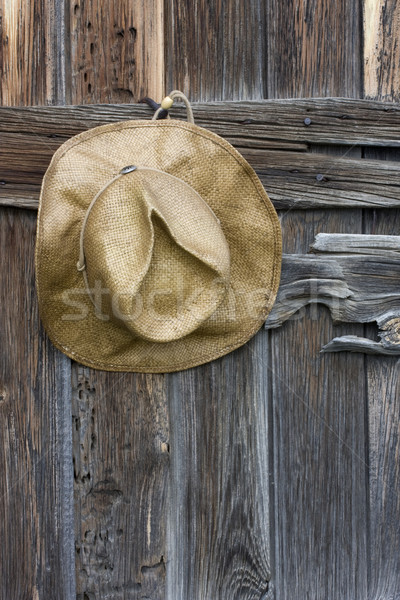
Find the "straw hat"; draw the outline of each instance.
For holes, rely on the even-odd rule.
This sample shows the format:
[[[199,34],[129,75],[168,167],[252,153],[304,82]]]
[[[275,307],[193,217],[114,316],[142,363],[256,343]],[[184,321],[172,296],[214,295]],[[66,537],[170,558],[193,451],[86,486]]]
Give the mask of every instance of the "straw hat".
[[[224,139],[194,124],[192,111],[186,97],[176,90],[163,100],[162,107],[168,110],[175,98],[181,98],[188,108],[188,122],[179,120],[157,120],[159,110],[152,120],[128,121],[94,128],[70,139],[57,150],[43,180],[39,209],[36,254],[36,280],[42,321],[54,345],[77,362],[96,368],[113,371],[168,372],[189,368],[215,359],[244,344],[263,324],[274,302],[279,282],[281,258],[281,234],[277,215],[255,172],[240,154]]]

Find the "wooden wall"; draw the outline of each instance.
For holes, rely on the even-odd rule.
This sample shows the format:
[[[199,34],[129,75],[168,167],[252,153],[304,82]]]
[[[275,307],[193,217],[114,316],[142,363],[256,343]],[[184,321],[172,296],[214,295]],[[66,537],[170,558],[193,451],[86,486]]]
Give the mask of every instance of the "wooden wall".
[[[331,600],[397,597],[400,593],[399,431],[399,359],[344,353],[320,355],[320,348],[337,334],[375,335],[373,326],[358,324],[333,325],[328,309],[314,304],[276,330],[264,330],[241,349],[211,364],[172,375],[114,374],[91,370],[72,362],[52,348],[40,326],[34,289],[33,255],[36,212],[1,206],[0,461],[1,598],[41,599],[262,600],[324,597]],[[91,1],[0,0],[0,98],[2,105],[132,103],[147,95],[160,99],[164,92],[179,87],[194,101],[324,96],[364,97],[394,101],[399,100],[399,10],[395,0],[328,0],[250,1],[127,0]],[[318,233],[366,233],[399,235],[399,209],[313,207],[310,201],[307,209],[280,209],[285,253],[306,253]],[[399,161],[399,150],[309,143],[307,152],[351,158]],[[21,114],[16,112],[15,121],[1,137],[4,148],[21,131]]]

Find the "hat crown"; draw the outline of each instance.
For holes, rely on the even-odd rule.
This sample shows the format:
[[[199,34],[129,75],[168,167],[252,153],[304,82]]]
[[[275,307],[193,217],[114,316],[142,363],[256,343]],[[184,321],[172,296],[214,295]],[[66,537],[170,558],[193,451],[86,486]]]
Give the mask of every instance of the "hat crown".
[[[85,260],[85,279],[91,298],[102,318],[115,320],[137,337],[156,342],[167,342],[182,338],[192,332],[213,314],[225,296],[229,282],[230,264],[229,248],[217,216],[196,191],[182,179],[154,168],[140,166],[136,168],[125,168],[96,195],[87,212],[81,238]]]

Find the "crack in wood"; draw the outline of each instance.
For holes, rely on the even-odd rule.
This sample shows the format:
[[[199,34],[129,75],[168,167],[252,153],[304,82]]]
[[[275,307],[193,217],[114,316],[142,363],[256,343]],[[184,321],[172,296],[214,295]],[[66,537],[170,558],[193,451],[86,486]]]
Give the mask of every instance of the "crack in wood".
[[[344,336],[333,340],[323,347],[324,352],[347,350],[377,354],[395,355],[400,353],[400,291],[398,282],[400,281],[400,236],[333,234],[318,234],[311,248],[312,253],[305,255],[284,255],[283,260],[281,282],[276,302],[266,322],[266,329],[278,328],[287,320],[300,317],[306,306],[320,303],[327,306],[334,321],[339,323],[367,323],[376,322],[380,328],[379,335],[381,342],[353,336]]]

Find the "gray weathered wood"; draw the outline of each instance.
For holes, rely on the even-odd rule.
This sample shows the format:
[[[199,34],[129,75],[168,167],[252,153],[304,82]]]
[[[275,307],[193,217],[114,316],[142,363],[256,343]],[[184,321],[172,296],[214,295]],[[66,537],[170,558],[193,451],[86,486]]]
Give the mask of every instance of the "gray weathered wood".
[[[368,404],[367,416],[368,420],[369,510],[370,563],[369,588],[370,594],[373,598],[396,598],[400,596],[400,555],[398,551],[400,544],[400,484],[399,455],[400,425],[399,414],[400,384],[399,357],[383,357],[366,355],[365,370],[367,384]],[[398,88],[391,89],[391,82],[400,77],[400,70],[396,54],[398,55],[398,45],[390,43],[391,36],[381,36],[381,42],[376,51],[383,61],[375,64],[377,81],[376,88],[385,96],[391,90],[395,98],[398,93]],[[400,211],[389,210],[365,211],[364,222],[364,230],[365,234],[393,235],[397,236],[400,232]],[[394,10],[399,14],[399,6],[391,0],[378,0],[379,12],[386,16],[382,24],[386,31],[391,28],[394,36],[399,27],[390,21]],[[366,158],[384,160],[400,160],[400,154],[398,150],[368,148],[364,151]],[[382,322],[381,329],[381,338],[382,344],[387,333]],[[366,328],[366,335],[373,338],[376,331]],[[385,65],[391,64],[390,77]],[[390,328],[396,335],[396,326]],[[398,314],[400,305],[394,307]],[[397,340],[400,332],[397,325]]]
[[[167,403],[164,376],[107,373],[87,369],[72,363],[73,435],[77,599],[82,600],[118,600],[165,599],[166,539],[166,515],[165,504],[168,485],[169,456]],[[164,0],[92,0],[88,2],[78,1],[66,4],[66,25],[70,30],[69,43],[70,50],[68,99],[72,104],[138,101],[144,94],[160,96],[164,87]],[[25,128],[12,129],[13,112],[11,108],[11,130],[30,135],[34,150],[40,159],[72,135],[108,120],[109,107],[105,104],[75,108],[65,108],[66,119],[59,119],[59,115],[48,116],[47,131],[38,131],[39,120],[31,119]],[[130,118],[132,107],[127,103],[122,109],[111,107],[111,120]],[[38,189],[40,177],[35,180],[24,177],[25,184],[30,182]],[[148,118],[150,109],[140,105],[137,110]],[[27,200],[32,197],[30,188]]]
[[[1,272],[1,326],[0,386],[4,391],[0,405],[4,435],[0,435],[0,479],[3,483],[0,502],[0,526],[2,543],[0,553],[0,598],[14,598],[76,600],[75,581],[71,420],[71,361],[53,348],[40,325],[34,288],[34,247],[36,220],[34,215],[23,215],[5,208],[0,214]],[[48,2],[34,0],[28,5],[21,0],[11,2],[0,0],[0,103],[13,105],[30,104],[65,104],[66,80],[66,51],[65,4],[63,0]],[[22,119],[14,113],[14,130],[18,131]],[[8,140],[1,131],[0,146],[8,147]],[[28,197],[23,185],[23,198]]]
[[[262,0],[253,0],[249,2],[237,2],[237,0],[225,0],[223,5],[217,0],[198,0],[194,3],[190,0],[169,0],[165,5],[165,39],[166,93],[177,88],[185,92],[191,100],[233,100],[256,99],[265,97],[266,85],[265,42],[265,29],[266,25],[265,4]]]
[[[226,101],[192,102],[196,123],[232,139],[254,140],[263,143],[267,140],[281,140],[297,144],[306,143],[327,144],[352,146],[356,145],[367,146],[400,147],[399,117],[400,109],[398,105],[383,102],[336,97],[324,98],[308,98],[274,99],[258,101]],[[152,114],[151,108],[142,104],[92,104],[60,107],[38,106],[2,106],[0,113],[1,132],[23,132],[26,127],[29,132],[39,134],[51,134],[69,137],[86,129],[107,123],[131,119],[148,119]],[[185,109],[177,104],[171,111],[171,117],[185,119]],[[304,121],[307,116],[310,120],[308,125]]]
[[[258,107],[248,103],[222,103],[216,111],[216,104],[197,105],[195,110],[201,118],[203,112],[206,120],[198,122],[222,135],[233,143],[257,171],[272,200],[277,208],[345,207],[398,207],[400,203],[400,168],[397,162],[367,160],[350,157],[346,149],[337,157],[315,152],[304,152],[311,141],[321,144],[327,137],[323,133],[324,125],[320,125],[317,136],[308,135],[309,129],[301,121],[296,134],[295,119],[299,120],[299,112],[307,114],[291,101],[258,102],[259,115],[254,119]],[[39,195],[41,180],[55,150],[69,137],[91,127],[128,118],[150,118],[149,107],[127,106],[5,108],[0,109],[0,132],[2,144],[0,148],[0,205],[9,205],[35,209]],[[386,129],[386,138],[372,138],[371,111],[370,103],[352,102],[353,109],[358,116],[353,143],[400,144],[399,128],[395,126],[396,114]],[[344,109],[350,101],[337,100],[337,110]],[[326,111],[329,103],[334,107],[334,101],[317,101]],[[345,126],[342,132],[352,138]],[[330,126],[332,137],[337,128]],[[313,101],[308,100],[309,111]],[[378,131],[382,136],[383,125]],[[279,110],[282,114],[279,125]]]
[[[67,600],[75,600],[74,558],[72,496],[70,361],[52,346],[40,325],[36,297],[34,291],[34,247],[36,220],[34,214],[3,208],[0,220],[0,254],[2,258],[0,269],[0,395],[0,535],[2,541],[0,551],[0,597],[6,599],[16,598]]]
[[[247,346],[217,363],[172,377],[119,379],[73,365],[74,457],[85,481],[76,480],[78,599],[149,598],[152,600],[226,600],[225,589],[233,597],[277,600],[299,597],[358,600],[398,598],[399,586],[399,365],[394,357],[320,354],[319,350],[331,338],[356,335],[360,340],[364,326],[349,324],[332,327],[329,311],[313,304],[300,310],[305,314],[278,330],[263,331]],[[364,0],[364,5],[379,16],[380,35],[367,12],[366,27],[361,35],[361,4],[350,0],[187,2],[0,2],[0,70],[2,99],[10,103],[59,102],[66,92],[74,102],[138,100],[143,91],[150,94],[163,89],[163,75],[172,87],[185,87],[193,98],[361,94],[363,38],[365,94],[398,95],[398,9],[395,0]],[[357,101],[281,100],[253,105],[196,105],[197,122],[226,137],[250,159],[264,168],[270,151],[278,151],[272,172],[257,168],[277,207],[314,209],[281,214],[288,254],[306,255],[317,231],[397,234],[400,230],[399,213],[382,207],[398,206],[396,171],[381,166],[364,177],[357,168],[376,167],[373,159],[397,160],[388,151],[363,150],[365,164],[334,169],[334,182],[325,180],[330,167],[325,156],[303,156],[315,144],[399,147],[399,106]],[[38,491],[37,477],[29,479],[15,497],[26,509],[28,524],[1,518],[6,553],[5,598],[75,598],[70,572],[68,439],[62,436],[69,416],[62,386],[68,385],[70,363],[43,343],[42,354],[30,329],[35,319],[10,326],[7,317],[0,332],[14,334],[13,344],[5,340],[7,373],[17,408],[9,413],[7,386],[2,401],[16,452],[11,455],[14,469],[28,461],[46,443],[47,409],[57,415],[60,454],[36,472],[40,483],[67,482],[66,489],[57,497],[54,488]],[[9,112],[7,131],[0,127],[0,202],[36,208],[43,166],[57,146],[74,133],[108,120],[95,117],[109,110],[115,119],[149,117],[148,107],[94,108],[91,116],[77,107],[60,123],[45,107],[50,127],[43,134],[42,124],[29,120],[30,132],[18,113]],[[24,225],[9,228],[3,221],[3,267],[31,252]],[[165,454],[160,455],[155,423],[159,419],[162,452],[169,452],[165,408],[169,395],[171,418],[171,501],[163,515],[160,508],[162,484],[167,471]],[[10,280],[1,291],[7,303],[12,296],[15,306],[3,309],[17,320],[30,304],[29,291]],[[36,588],[22,587],[50,563],[40,560],[50,539],[56,564],[59,552],[65,568],[58,581],[52,571]],[[150,505],[161,520],[149,550],[141,514],[148,515]],[[47,518],[45,540],[28,519],[43,523],[51,501],[58,502],[57,519]],[[1,164],[18,166],[21,180],[9,181],[1,175]],[[150,454],[157,489],[153,497],[146,487]],[[71,53],[53,43],[71,31]],[[43,163],[39,170],[23,171],[32,153]],[[346,292],[344,279],[324,281],[326,296],[339,283]],[[270,482],[275,511],[268,521],[268,485]],[[270,558],[268,530],[275,523],[275,544]],[[28,401],[34,388],[42,387],[41,403]],[[353,246],[352,257],[374,256]],[[129,456],[126,439],[132,439],[137,457]],[[259,366],[245,352],[259,349]],[[302,171],[290,174],[291,159],[295,158]],[[267,449],[274,453],[273,469],[267,469]],[[318,207],[351,207],[349,211],[318,210]],[[369,569],[366,568],[366,536],[370,541]],[[10,13],[16,28],[4,27]],[[75,128],[74,113],[80,113],[81,125]],[[55,19],[65,5],[67,18]],[[321,254],[318,268],[330,257]],[[51,527],[63,527],[59,538]],[[174,108],[173,115],[183,117],[183,111]],[[23,537],[13,541],[19,526]]]
[[[194,102],[193,106],[196,123],[232,140],[243,140],[242,147],[249,142],[263,144],[277,140],[289,142],[296,148],[298,144],[327,144],[352,146],[356,145],[367,146],[400,147],[399,117],[400,107],[396,104],[389,104],[382,102],[331,97],[333,98],[298,98],[260,101]],[[107,123],[131,119],[149,119],[152,113],[148,106],[137,104],[92,104],[60,107],[2,107],[0,113],[0,131],[43,135],[69,137],[89,128]],[[171,111],[172,118],[186,119],[185,110],[177,104]],[[309,126],[303,121],[307,118],[311,119]]]
[[[171,476],[169,512],[167,579],[168,600],[266,600],[271,598],[269,473],[270,430],[268,418],[269,380],[263,362],[268,351],[269,332],[265,331],[234,353],[198,368],[168,376],[171,432]],[[265,4],[262,0],[242,3],[230,0],[222,4],[213,0],[195,3],[174,0],[166,4],[166,49],[167,79],[173,88],[181,86],[193,100],[223,98],[260,98],[265,86],[265,56],[262,50],[264,39],[263,23]],[[260,134],[257,125],[250,126],[239,104],[211,104],[194,105],[196,122],[221,134],[226,125],[229,130],[227,138],[237,146],[249,147],[249,139],[254,140],[254,146],[306,151],[307,145],[296,139],[280,141],[279,137]],[[171,115],[185,118],[183,111],[174,108]]]
[[[396,235],[360,234],[333,234],[319,233],[311,247],[312,250],[317,253],[350,254],[375,255],[379,256],[381,252],[387,258],[400,259],[400,236]]]
[[[399,464],[400,442],[400,426],[399,422],[400,406],[400,362],[398,358],[368,356],[367,372],[368,403],[369,447],[369,478],[371,561],[369,584],[370,595],[374,598],[397,599],[400,594],[400,555],[398,551],[400,540],[400,468]]]
[[[322,352],[344,352],[342,351],[356,352],[386,356],[400,355],[400,352],[398,348],[385,347],[382,343],[363,337],[351,335],[345,335],[333,338],[331,341],[322,348]]]
[[[327,341],[340,333],[361,334],[362,325],[347,324],[342,327],[334,326],[329,312],[315,303],[305,307],[280,328],[271,330],[272,361],[271,366],[274,436],[275,544],[276,591],[278,599],[297,598],[299,591],[311,598],[322,596],[334,600],[350,597],[362,600],[367,596],[367,536],[365,525],[367,511],[365,494],[364,409],[363,356],[359,355],[321,354],[320,350]],[[299,252],[309,248],[314,231],[338,229],[341,225],[341,215],[307,210],[304,218],[291,212],[283,220],[287,234],[285,240],[286,249]],[[298,268],[295,282],[301,280],[305,267],[302,260],[304,255],[291,256],[287,259],[300,258],[293,266],[293,275]],[[332,293],[323,280],[326,276],[324,269],[332,267],[325,262],[320,272],[322,288],[318,293],[324,302],[324,293]],[[315,268],[311,267],[309,284],[302,293],[315,295]],[[305,255],[305,261],[317,259],[313,256]],[[283,286],[287,264],[285,260],[283,274]],[[342,295],[346,296],[347,290],[344,284]],[[337,269],[337,281],[342,283]]]
[[[271,360],[275,510],[275,576],[276,600],[301,598],[339,600],[346,598],[365,600],[368,596],[367,532],[365,526],[367,512],[365,454],[365,379],[362,371],[364,359],[363,355],[320,354],[320,349],[325,342],[343,332],[341,327],[333,326],[329,312],[323,307],[312,305],[305,308],[300,318],[271,331]],[[268,0],[268,93],[272,97],[331,95],[359,96],[361,89],[361,60],[359,49],[362,45],[360,5],[350,0],[306,0],[293,0],[289,3]],[[362,233],[362,212],[358,209],[336,210],[319,210],[316,205],[313,210],[281,212],[285,253],[306,254],[317,233],[322,231]],[[362,324],[345,325],[346,333],[360,335],[363,330]],[[349,119],[349,137],[345,135],[346,122],[345,118],[341,123],[343,127],[343,143],[348,144],[352,127]],[[340,117],[328,117],[327,127],[338,125]],[[319,122],[318,115],[310,115],[310,129]],[[333,154],[334,149],[325,147],[316,150]],[[331,143],[320,136],[319,144]],[[347,149],[337,148],[338,157]]]
[[[378,320],[380,316],[400,305],[400,289],[398,283],[400,276],[400,236],[387,236],[387,241],[385,246],[385,236],[336,234],[318,234],[315,243],[311,247],[313,254],[299,255],[284,255],[281,282],[277,300],[266,322],[268,328],[277,327],[307,304],[321,302],[329,306],[334,321],[366,323]],[[316,253],[319,248],[323,248],[323,254]],[[379,238],[376,248],[374,237]]]
[[[169,440],[165,380],[163,376],[126,373],[104,373],[74,364],[72,386],[74,479],[75,497],[75,533],[78,598],[110,598],[117,600],[150,598],[156,600],[165,600],[166,541],[166,519],[169,461]]]
[[[380,329],[381,342],[358,340],[352,338],[336,339],[324,346],[325,351],[351,350],[382,354],[400,354],[400,329],[398,309],[400,305],[400,236],[333,234],[319,233],[311,247],[313,254],[299,255],[285,255],[283,259],[281,283],[277,300],[266,322],[267,329],[281,326],[285,321],[294,317],[298,319],[306,306],[316,304],[323,304],[329,308],[333,320],[337,322],[360,323],[377,322]]]
[[[276,208],[325,208],[334,207],[340,208],[400,207],[400,166],[397,162],[377,161],[350,158],[346,155],[337,157],[314,153],[308,153],[261,151],[242,152],[258,173]]]
[[[269,598],[270,578],[269,460],[269,371],[264,367],[269,355],[268,332],[263,331],[239,350],[207,365],[169,376],[169,387],[171,426],[171,480],[169,506],[169,547],[167,569],[168,600],[225,600],[230,597],[245,600],[257,600]]]
[[[362,37],[362,5],[353,1],[319,0],[292,0],[286,3],[279,0],[270,0],[266,3],[268,15],[267,43],[268,97],[277,98],[338,95],[358,97],[362,86],[362,73],[360,61],[360,49]]]

